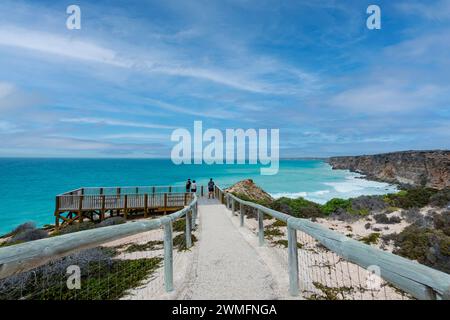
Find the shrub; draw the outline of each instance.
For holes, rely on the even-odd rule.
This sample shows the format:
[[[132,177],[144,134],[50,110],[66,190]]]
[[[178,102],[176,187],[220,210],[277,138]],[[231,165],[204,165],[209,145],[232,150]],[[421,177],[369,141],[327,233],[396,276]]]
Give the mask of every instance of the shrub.
[[[57,234],[60,235],[64,234],[68,234],[81,231],[92,229],[96,227],[96,225],[94,222],[88,221],[89,222],[76,223],[69,225],[68,225],[63,228],[61,228]]]
[[[360,241],[365,243],[366,244],[370,245],[371,244],[377,244],[381,234],[379,233],[372,233],[367,236],[360,239]]]
[[[438,207],[445,207],[449,205],[450,205],[450,187],[447,187],[447,188],[440,190],[436,193],[430,197],[430,205]]]
[[[447,273],[450,273],[450,237],[441,230],[423,228],[413,225],[407,227],[393,239],[396,247],[393,253],[419,262]]]
[[[12,243],[19,243],[37,240],[42,239],[48,237],[48,235],[47,231],[39,229],[29,229],[16,234],[7,242]]]
[[[385,214],[384,213],[380,214],[374,215],[374,218],[377,223],[382,224],[394,224],[402,222],[400,218],[396,216],[393,217],[389,217]]]
[[[173,238],[173,246],[177,248],[179,252],[189,250],[186,245],[186,241],[185,234],[183,233],[178,235]],[[198,241],[194,234],[191,235],[192,243],[194,246],[194,243]]]
[[[26,222],[16,227],[10,234],[10,235],[14,235],[25,231],[36,229],[36,226],[34,222]]]
[[[436,215],[435,214],[433,218],[434,228],[438,230],[442,230],[445,235],[450,236],[450,211],[446,211],[441,214]]]
[[[321,208],[322,212],[327,215],[329,215],[335,212],[339,209],[344,209],[342,210],[349,211],[351,208],[351,200],[340,199],[338,198],[334,198],[325,203]]]
[[[109,226],[122,224],[126,222],[126,219],[122,217],[110,217],[100,222],[95,226],[98,227],[104,227]]]
[[[384,210],[388,206],[385,201],[384,201],[382,196],[361,196],[350,200],[352,201],[351,202],[351,209],[355,212],[364,212],[368,213],[371,211],[380,211]]]
[[[186,221],[184,217],[173,222],[173,231],[176,232],[184,232],[186,227]]]
[[[320,205],[300,197],[296,199],[292,199],[283,197],[274,201],[271,205],[272,209],[286,213],[296,217],[305,218],[319,217],[324,216],[320,209]]]
[[[390,194],[385,196],[385,201],[391,206],[397,207],[405,209],[414,208],[414,207],[421,208],[429,204],[432,196],[439,192],[435,189],[429,188],[415,188],[417,189],[403,190],[394,194]]]
[[[163,246],[164,242],[159,240],[154,240],[156,241],[150,241],[146,243],[142,244],[132,244],[128,247],[126,248],[125,252],[129,253],[136,252],[140,252],[150,250],[158,250],[163,249]]]

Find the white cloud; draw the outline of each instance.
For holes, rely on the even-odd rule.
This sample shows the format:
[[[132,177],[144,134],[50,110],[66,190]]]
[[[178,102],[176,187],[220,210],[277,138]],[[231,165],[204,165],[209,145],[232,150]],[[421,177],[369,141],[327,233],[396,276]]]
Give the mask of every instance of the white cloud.
[[[18,108],[28,107],[33,106],[43,101],[42,98],[33,93],[25,92],[12,83],[8,82],[0,82],[0,114],[4,115],[6,113],[12,111],[17,111]]]
[[[8,26],[0,26],[0,45],[20,48],[25,49],[34,50],[45,53],[59,55],[64,57],[103,63],[121,67],[127,67],[131,65],[125,61],[118,58],[115,51],[108,49],[91,42],[77,40],[62,36],[45,32],[41,32]]]
[[[5,46],[34,51],[94,63],[99,63],[121,68],[131,69],[138,72],[158,73],[164,75],[178,77],[187,77],[216,83],[240,90],[256,93],[287,94],[295,94],[302,91],[307,92],[309,87],[316,83],[316,76],[290,66],[286,66],[270,59],[264,59],[260,57],[254,60],[249,52],[245,54],[241,63],[226,69],[197,61],[197,58],[191,59],[191,55],[181,55],[179,47],[161,46],[156,45],[150,50],[136,47],[129,43],[121,43],[118,47],[113,49],[98,44],[93,40],[79,40],[64,35],[4,25],[0,27],[0,46]],[[282,79],[279,84],[273,84],[259,79],[269,75]],[[242,63],[247,67],[242,69]],[[224,58],[223,65],[228,58]]]
[[[427,19],[434,20],[446,20],[450,19],[450,0],[442,0],[433,2],[427,1],[426,3],[408,0],[407,2],[398,3],[396,6],[402,12],[406,14],[411,14],[423,17]]]
[[[11,94],[15,91],[15,87],[13,84],[5,82],[0,82],[0,99],[1,99],[5,98]]]
[[[158,124],[140,123],[142,122],[125,121],[113,119],[105,118],[101,118],[83,117],[81,118],[61,118],[59,121],[61,122],[79,124],[105,125],[110,126],[115,126],[134,127],[138,128],[159,129],[173,129],[177,127],[172,126],[162,125]]]
[[[357,112],[374,114],[388,112],[408,111],[420,108],[427,108],[436,104],[448,90],[448,89],[432,85],[423,85],[414,87],[400,86],[396,85],[390,81],[383,84],[369,85],[345,91],[337,95],[331,99],[331,105]]]

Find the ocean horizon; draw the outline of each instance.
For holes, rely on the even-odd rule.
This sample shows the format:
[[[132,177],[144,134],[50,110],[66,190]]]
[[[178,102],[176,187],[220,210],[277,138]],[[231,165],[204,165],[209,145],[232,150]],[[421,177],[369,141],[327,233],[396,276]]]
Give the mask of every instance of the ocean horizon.
[[[364,179],[361,175],[345,170],[333,170],[323,159],[281,159],[279,173],[272,176],[260,176],[260,165],[174,165],[170,159],[92,158],[0,158],[0,199],[3,209],[0,215],[0,234],[5,234],[21,223],[32,221],[38,226],[54,223],[55,195],[81,187],[183,185],[188,178],[196,180],[199,185],[206,185],[209,178],[213,178],[218,186],[227,187],[243,179],[251,179],[275,198],[284,196],[292,198],[303,197],[314,202],[323,203],[333,198],[349,198],[364,195],[386,194],[397,191],[396,187],[388,184]]]

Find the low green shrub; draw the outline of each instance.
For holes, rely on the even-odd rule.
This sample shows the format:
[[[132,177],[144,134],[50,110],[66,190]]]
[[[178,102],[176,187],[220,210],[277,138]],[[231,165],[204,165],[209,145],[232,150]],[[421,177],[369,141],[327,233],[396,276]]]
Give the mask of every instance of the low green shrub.
[[[283,197],[276,200],[271,204],[271,208],[278,211],[297,217],[304,218],[320,217],[324,215],[323,214],[320,208],[319,204],[309,201],[301,197],[294,199]]]
[[[351,199],[347,199],[333,198],[323,205],[321,207],[322,212],[327,215],[329,215],[337,211],[339,210],[337,209],[342,209],[346,211],[351,211],[352,205]]]
[[[365,243],[366,244],[370,245],[373,244],[377,244],[381,235],[380,233],[372,233],[367,236],[360,239],[360,241]]]
[[[416,189],[404,190],[394,194],[389,194],[384,197],[384,199],[388,204],[390,206],[406,209],[415,208],[421,208],[429,204],[432,197],[434,195],[439,191],[431,188],[414,188]]]

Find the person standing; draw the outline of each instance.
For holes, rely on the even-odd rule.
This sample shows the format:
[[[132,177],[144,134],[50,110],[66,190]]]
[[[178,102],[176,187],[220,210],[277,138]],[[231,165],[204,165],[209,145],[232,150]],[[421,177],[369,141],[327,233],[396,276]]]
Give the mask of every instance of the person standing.
[[[196,193],[197,191],[197,185],[195,180],[194,179],[191,185],[191,191],[192,193]]]
[[[191,192],[191,188],[192,182],[191,184],[191,179],[188,179],[186,183],[186,191],[187,193]]]
[[[213,198],[214,200],[214,190],[215,184],[212,178],[210,178],[210,181],[208,183],[208,199]]]

